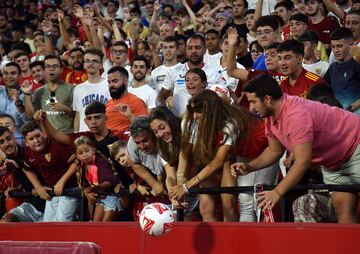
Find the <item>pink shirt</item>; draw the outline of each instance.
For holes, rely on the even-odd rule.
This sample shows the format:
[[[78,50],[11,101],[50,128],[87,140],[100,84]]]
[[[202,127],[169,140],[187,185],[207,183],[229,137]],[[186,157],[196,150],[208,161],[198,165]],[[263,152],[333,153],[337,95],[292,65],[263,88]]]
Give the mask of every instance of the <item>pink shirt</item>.
[[[308,142],[312,142],[312,163],[326,166],[329,170],[333,170],[340,165],[349,159],[354,152],[360,142],[360,117],[354,114],[336,107],[331,107],[322,103],[306,100],[296,96],[291,96],[284,93],[279,112],[274,116],[266,117],[266,134],[269,140],[276,139],[285,146],[288,151],[293,152],[293,147],[298,144],[302,144]]]

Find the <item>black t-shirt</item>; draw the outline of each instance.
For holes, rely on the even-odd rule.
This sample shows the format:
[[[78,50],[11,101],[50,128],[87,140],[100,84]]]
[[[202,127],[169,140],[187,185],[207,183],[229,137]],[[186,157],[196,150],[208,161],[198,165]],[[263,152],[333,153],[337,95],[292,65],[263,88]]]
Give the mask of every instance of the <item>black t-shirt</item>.
[[[238,25],[238,24],[231,23],[226,25],[225,25],[220,32],[220,38],[222,38],[222,37],[227,31],[229,27],[233,27],[236,28],[237,31],[239,35],[245,35],[249,32],[247,28],[245,23],[243,24]]]
[[[248,53],[241,57],[238,57],[236,61],[241,64],[247,69],[251,69],[253,65],[253,61],[251,55],[251,54],[249,51]]]

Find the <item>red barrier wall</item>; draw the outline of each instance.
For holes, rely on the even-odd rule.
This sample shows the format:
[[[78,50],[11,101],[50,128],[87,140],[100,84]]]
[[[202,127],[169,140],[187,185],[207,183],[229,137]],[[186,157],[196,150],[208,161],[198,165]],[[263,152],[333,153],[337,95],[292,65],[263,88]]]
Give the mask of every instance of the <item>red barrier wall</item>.
[[[278,223],[273,224],[251,223],[176,223],[171,232],[161,237],[144,236],[137,223],[83,223],[9,223],[0,225],[0,240],[45,241],[81,241],[94,242],[102,248],[102,254],[111,254],[118,253],[125,254],[132,253],[136,254],[181,253],[189,254],[194,253],[198,254],[223,253],[227,254],[234,253],[241,253],[252,254],[256,253],[299,254],[315,253],[319,254],[360,253],[358,245],[360,233],[360,225],[314,224]]]

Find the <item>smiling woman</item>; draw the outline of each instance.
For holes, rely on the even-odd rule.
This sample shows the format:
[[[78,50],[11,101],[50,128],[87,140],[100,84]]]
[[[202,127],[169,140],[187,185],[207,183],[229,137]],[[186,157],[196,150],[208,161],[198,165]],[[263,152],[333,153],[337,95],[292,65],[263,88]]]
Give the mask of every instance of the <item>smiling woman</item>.
[[[150,126],[158,140],[159,151],[163,159],[172,166],[177,166],[178,162],[178,158],[180,149],[180,142],[181,134],[180,119],[173,114],[168,108],[161,106],[163,107],[158,107],[151,111],[150,116],[149,114]]]

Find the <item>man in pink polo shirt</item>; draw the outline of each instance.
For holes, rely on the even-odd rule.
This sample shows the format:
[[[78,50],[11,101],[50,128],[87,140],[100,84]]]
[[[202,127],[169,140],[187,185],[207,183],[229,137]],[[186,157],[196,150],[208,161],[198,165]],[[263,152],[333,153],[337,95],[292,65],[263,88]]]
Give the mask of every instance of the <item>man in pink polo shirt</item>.
[[[338,108],[292,96],[283,93],[275,80],[266,74],[262,74],[249,81],[247,86],[243,89],[247,96],[251,107],[261,118],[265,118],[266,129],[269,145],[263,153],[249,163],[233,163],[232,168],[232,175],[242,175],[268,166],[279,160],[286,149],[294,155],[295,161],[287,175],[273,190],[260,193],[258,199],[261,207],[267,206],[273,208],[280,198],[284,194],[299,182],[311,164],[323,167],[323,179],[326,184],[349,184],[360,183],[360,118],[354,114]],[[335,192],[331,194],[332,203],[337,213],[339,223],[355,223],[359,221],[356,212],[358,197],[355,193]]]

